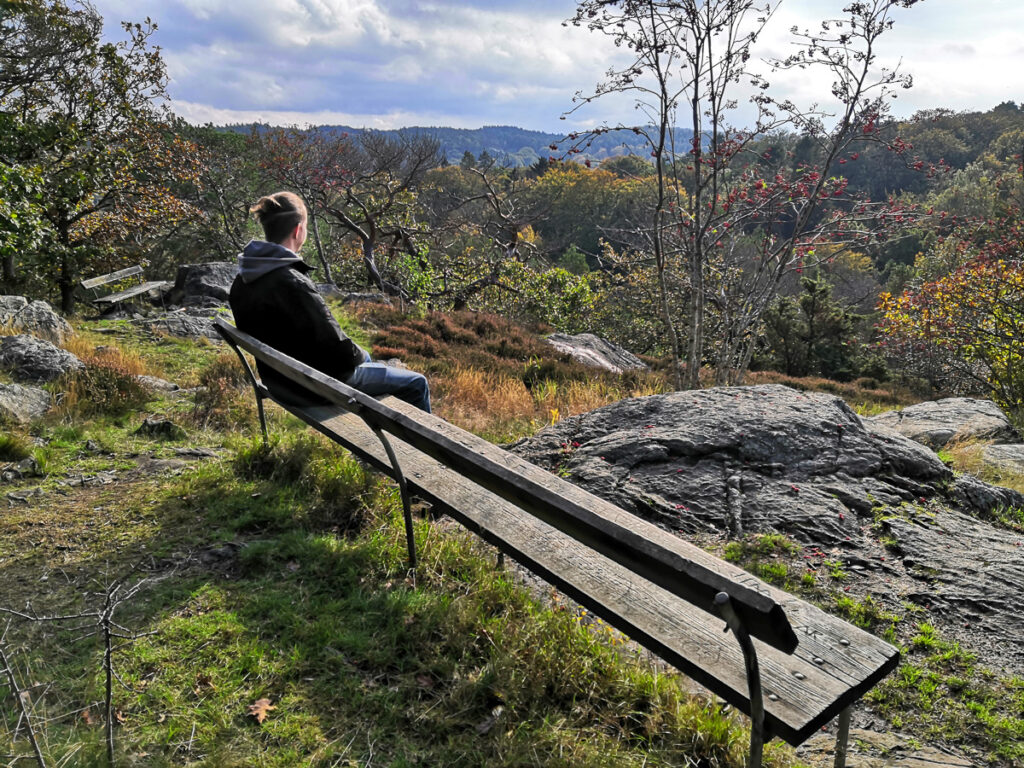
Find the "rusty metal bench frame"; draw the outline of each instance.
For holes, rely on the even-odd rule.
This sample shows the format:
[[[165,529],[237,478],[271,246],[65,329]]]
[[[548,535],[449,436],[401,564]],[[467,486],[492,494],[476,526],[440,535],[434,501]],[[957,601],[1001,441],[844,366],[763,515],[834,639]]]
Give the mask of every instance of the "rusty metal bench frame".
[[[852,705],[897,666],[899,651],[881,640],[759,580],[744,571],[475,436],[393,398],[378,401],[267,346],[218,317],[215,327],[240,358],[253,384],[264,441],[267,431],[263,400],[271,400],[397,481],[402,497],[410,569],[417,563],[409,494],[414,491],[612,625],[751,717],[752,727],[748,766],[760,766],[764,740],[774,735],[797,746],[838,715],[839,721],[835,765],[844,767]],[[333,403],[327,406],[301,407],[278,401],[259,380],[242,351]],[[732,631],[738,644],[725,641],[722,628]]]

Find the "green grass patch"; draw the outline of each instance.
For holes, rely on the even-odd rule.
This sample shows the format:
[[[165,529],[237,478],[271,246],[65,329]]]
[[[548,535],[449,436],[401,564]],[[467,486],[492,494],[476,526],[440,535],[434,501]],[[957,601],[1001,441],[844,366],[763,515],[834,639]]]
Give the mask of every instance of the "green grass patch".
[[[866,696],[895,727],[916,733],[924,742],[981,745],[986,762],[1003,765],[1018,765],[1024,757],[1024,679],[1017,677],[1001,677],[979,665],[976,655],[963,649],[957,642],[944,639],[932,625],[923,622],[910,640],[905,661],[899,669]]]
[[[676,677],[658,670],[595,621],[559,600],[541,601],[493,566],[493,551],[461,529],[418,520],[415,527],[421,564],[414,580],[406,571],[404,533],[396,491],[327,441],[284,421],[268,447],[246,437],[231,439],[232,457],[199,465],[181,476],[119,488],[88,488],[49,507],[45,530],[65,529],[61,539],[38,541],[27,561],[6,559],[38,533],[22,524],[39,516],[36,509],[0,528],[0,564],[7,574],[48,572],[61,560],[65,574],[55,583],[16,579],[18,604],[33,598],[43,610],[66,612],[95,603],[97,591],[131,563],[145,562],[152,583],[115,618],[126,630],[155,633],[120,645],[116,655],[117,764],[237,766],[426,765],[741,766],[746,746],[745,720],[724,714],[716,703],[684,694]],[[7,636],[19,680],[48,686],[32,712],[44,726],[46,758],[81,765],[103,765],[101,645],[87,630],[16,624]],[[50,444],[59,461],[73,462],[72,456],[91,435],[116,446],[117,434],[84,425],[50,427]],[[0,717],[0,752],[26,754],[27,743],[11,739],[18,715],[6,707]],[[791,751],[773,744],[767,765],[791,765]],[[238,555],[210,563],[205,555],[228,542]],[[271,701],[262,724],[248,710],[262,698]]]

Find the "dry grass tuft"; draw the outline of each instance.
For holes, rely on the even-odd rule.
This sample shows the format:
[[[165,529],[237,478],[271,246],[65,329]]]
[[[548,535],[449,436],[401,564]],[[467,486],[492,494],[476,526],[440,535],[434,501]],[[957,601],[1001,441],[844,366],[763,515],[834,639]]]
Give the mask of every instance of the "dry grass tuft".
[[[996,466],[984,460],[984,449],[993,443],[989,441],[982,441],[974,439],[952,440],[938,454],[956,471],[970,474],[986,482],[1024,493],[1024,473],[1016,472],[1005,466]]]
[[[79,335],[73,335],[63,344],[64,349],[75,355],[87,365],[96,364],[114,368],[129,375],[151,375],[144,359],[137,352],[127,352],[115,345],[94,346],[91,342]]]
[[[441,414],[450,421],[472,428],[479,428],[492,421],[507,421],[520,418],[530,418],[535,415],[536,407],[531,394],[521,380],[505,375],[482,371],[474,368],[457,368],[451,373],[432,379],[432,388],[440,405]]]

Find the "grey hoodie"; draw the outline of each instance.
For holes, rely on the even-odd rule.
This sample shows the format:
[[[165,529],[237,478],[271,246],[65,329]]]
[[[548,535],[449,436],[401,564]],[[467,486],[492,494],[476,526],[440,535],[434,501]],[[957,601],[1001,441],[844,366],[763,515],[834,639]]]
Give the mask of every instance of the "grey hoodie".
[[[314,269],[310,265],[306,264],[297,254],[281,245],[274,243],[256,240],[252,240],[246,246],[238,258],[239,274],[244,283],[250,283],[270,272],[286,266],[296,266],[304,273]]]

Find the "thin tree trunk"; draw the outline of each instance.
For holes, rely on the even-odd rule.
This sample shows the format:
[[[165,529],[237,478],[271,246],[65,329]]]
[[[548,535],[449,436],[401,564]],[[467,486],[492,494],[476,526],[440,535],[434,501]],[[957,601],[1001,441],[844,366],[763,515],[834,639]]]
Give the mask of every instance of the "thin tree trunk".
[[[374,244],[371,239],[367,238],[362,240],[363,259],[367,272],[368,281],[372,286],[376,286],[381,292],[385,291],[384,285],[375,261]]]
[[[322,267],[325,280],[328,283],[334,284],[334,282],[329,265],[325,256],[319,232],[317,215],[314,211],[310,211],[310,218],[312,222],[314,242],[316,247],[318,258]]]
[[[15,257],[12,252],[4,256],[2,263],[2,273],[4,283],[9,286],[13,286],[17,281],[17,274],[15,264]]]

